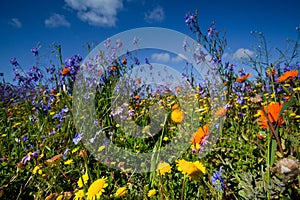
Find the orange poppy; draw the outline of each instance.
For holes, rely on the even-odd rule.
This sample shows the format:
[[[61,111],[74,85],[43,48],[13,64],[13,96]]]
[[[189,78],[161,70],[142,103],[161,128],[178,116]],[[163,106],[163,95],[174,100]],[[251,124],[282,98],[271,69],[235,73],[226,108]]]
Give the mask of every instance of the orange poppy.
[[[70,68],[68,67],[64,68],[62,71],[62,75],[66,75],[70,72]]]
[[[204,126],[199,128],[193,135],[191,138],[191,143],[194,145],[199,144],[204,141],[205,136],[208,136],[209,135],[208,124],[204,125]]]
[[[279,77],[277,82],[281,83],[282,82],[293,79],[293,78],[298,76],[298,70],[289,70],[291,71],[287,71],[284,73]]]
[[[251,76],[251,73],[249,73],[245,75],[237,78],[237,82],[243,82],[243,81]]]
[[[261,128],[267,129],[269,127],[268,120],[272,123],[277,123],[278,127],[279,126],[284,123],[284,121],[279,115],[282,108],[283,104],[279,104],[278,102],[276,103],[272,103],[268,104],[268,107],[264,106],[264,112],[263,110],[259,110],[258,113],[260,115],[258,124],[259,124]],[[268,117],[268,119],[267,118],[264,113],[267,113]]]

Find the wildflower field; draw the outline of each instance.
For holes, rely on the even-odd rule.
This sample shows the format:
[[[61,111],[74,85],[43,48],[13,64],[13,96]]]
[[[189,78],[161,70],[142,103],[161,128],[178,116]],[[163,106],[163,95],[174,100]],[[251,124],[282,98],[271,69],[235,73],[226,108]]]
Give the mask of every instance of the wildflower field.
[[[222,58],[226,44],[225,33],[217,30],[214,23],[207,31],[200,30],[196,13],[186,15],[185,22],[194,35],[197,42],[212,57],[209,61],[213,67],[208,73],[217,74],[220,78],[220,84],[210,82],[195,75],[193,66],[187,65],[182,77],[187,85],[178,84],[173,91],[143,84],[145,77],[135,77],[131,83],[126,78],[120,86],[119,82],[123,77],[130,76],[129,71],[142,65],[152,67],[147,58],[138,58],[133,52],[118,56],[118,49],[122,47],[122,40],[112,44],[109,38],[105,43],[106,51],[98,52],[97,56],[86,60],[79,55],[64,57],[60,45],[54,45],[49,53],[57,59],[58,64],[52,61],[45,65],[34,65],[26,72],[16,58],[11,58],[15,79],[14,83],[6,82],[4,78],[0,84],[0,175],[0,199],[169,199],[300,199],[300,168],[299,164],[300,152],[300,109],[299,41],[300,33],[287,52],[278,50],[277,60],[271,59],[263,33],[254,33],[260,46],[254,56],[248,58],[248,62],[241,66],[226,62]],[[204,53],[198,49],[189,50],[197,63],[202,63]],[[143,163],[143,157],[132,158],[129,154],[153,155]],[[176,147],[162,155],[157,155],[171,143]],[[148,125],[154,123],[156,118],[162,119],[158,124],[159,129],[154,129]],[[31,48],[34,57],[41,59],[38,48]],[[170,154],[180,155],[173,159],[164,159]],[[94,67],[100,63],[108,67],[101,69]],[[134,133],[134,124],[141,128]],[[188,52],[188,46],[182,41],[184,49]],[[90,73],[78,75],[83,69]],[[253,73],[246,71],[245,66],[252,69]],[[97,89],[93,95],[88,88]],[[137,169],[131,166],[134,162],[138,163]],[[126,103],[122,103],[122,97],[126,98]],[[101,131],[96,131],[96,127],[101,127]],[[114,146],[120,147],[116,153]],[[131,90],[131,86],[140,89]],[[91,105],[96,109],[89,110]],[[216,94],[214,90],[222,91]]]

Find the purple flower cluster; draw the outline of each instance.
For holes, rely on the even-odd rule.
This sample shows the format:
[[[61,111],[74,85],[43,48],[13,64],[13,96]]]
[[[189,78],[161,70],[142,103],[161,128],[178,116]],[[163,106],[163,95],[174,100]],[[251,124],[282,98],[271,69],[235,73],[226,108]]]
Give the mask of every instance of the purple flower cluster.
[[[79,55],[75,55],[71,57],[66,59],[64,65],[65,63],[65,67],[69,67],[70,71],[69,76],[73,79],[71,80],[75,80],[75,75],[76,77],[77,72],[80,68],[81,63],[82,59],[83,58]]]
[[[194,14],[192,13],[193,14],[187,13],[185,17],[185,23],[190,27],[191,31],[193,27],[196,22],[197,17],[197,13]]]
[[[16,58],[15,57],[10,59],[10,63],[15,66],[19,66],[19,64]]]
[[[207,35],[210,39],[211,38],[217,33],[215,25],[215,22],[212,22],[211,26],[208,28],[208,32]]]

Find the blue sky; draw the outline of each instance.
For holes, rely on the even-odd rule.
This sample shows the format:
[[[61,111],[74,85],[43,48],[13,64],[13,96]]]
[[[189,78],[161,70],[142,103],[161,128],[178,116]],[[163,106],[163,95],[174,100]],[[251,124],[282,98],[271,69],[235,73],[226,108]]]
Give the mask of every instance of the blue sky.
[[[199,24],[205,30],[209,27],[212,20],[216,21],[217,29],[227,29],[228,48],[225,50],[230,58],[241,53],[240,49],[247,49],[252,52],[257,40],[250,34],[251,30],[261,31],[265,34],[270,47],[276,47],[285,48],[285,38],[295,39],[297,35],[295,27],[300,25],[300,17],[299,13],[300,1],[296,0],[268,0],[244,0],[213,0],[138,0],[45,0],[41,1],[33,0],[1,0],[0,7],[0,72],[4,73],[6,80],[11,81],[13,77],[12,66],[9,61],[11,57],[16,57],[22,68],[27,69],[38,62],[46,66],[47,54],[49,57],[49,47],[54,42],[61,45],[64,59],[78,53],[85,57],[87,53],[86,43],[93,43],[97,44],[109,37],[126,30],[135,28],[151,26],[168,28],[193,36],[184,22],[185,14],[189,11],[193,12],[197,7],[199,11]],[[36,59],[29,50],[39,43],[41,44],[40,57]]]

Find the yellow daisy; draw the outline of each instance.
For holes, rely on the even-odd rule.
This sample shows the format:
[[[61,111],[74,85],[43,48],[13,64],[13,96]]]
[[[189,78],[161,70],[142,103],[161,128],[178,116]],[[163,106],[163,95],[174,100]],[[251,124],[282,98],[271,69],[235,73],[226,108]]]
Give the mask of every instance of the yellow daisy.
[[[80,190],[78,190],[75,194],[74,200],[79,200],[83,199],[85,195],[84,194],[84,190],[82,189]]]
[[[164,162],[160,163],[159,163],[157,167],[157,172],[158,170],[159,174],[163,175],[167,173],[171,172],[171,167],[168,163]]]
[[[200,161],[193,162],[195,163],[184,160],[178,160],[177,163],[178,170],[182,172],[183,174],[188,176],[190,179],[194,180],[198,179],[206,172],[205,168],[202,163],[198,162]]]
[[[87,199],[92,200],[99,199],[104,191],[104,188],[108,186],[108,184],[106,182],[107,178],[103,178],[99,179],[93,182],[90,186],[87,193]]]
[[[118,189],[115,194],[115,195],[117,198],[122,197],[123,197],[128,193],[128,189],[127,191],[126,187],[122,187],[118,188]]]

